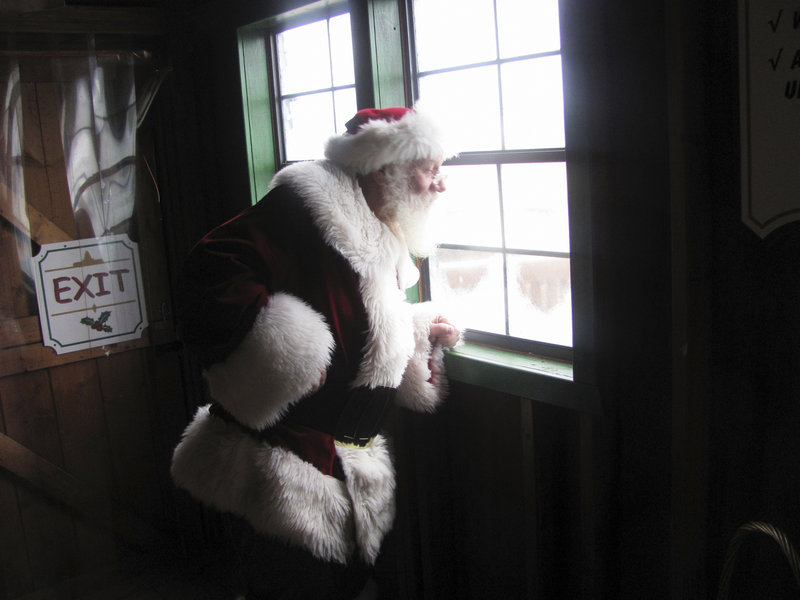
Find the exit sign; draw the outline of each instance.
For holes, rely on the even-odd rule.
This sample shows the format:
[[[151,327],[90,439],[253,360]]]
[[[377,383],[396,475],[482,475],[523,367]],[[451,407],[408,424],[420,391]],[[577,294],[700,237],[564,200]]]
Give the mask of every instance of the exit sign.
[[[140,337],[148,323],[146,313],[137,244],[131,241],[126,234],[43,245],[37,255],[31,259],[39,307],[39,315],[44,345],[52,347],[59,354],[112,344]]]

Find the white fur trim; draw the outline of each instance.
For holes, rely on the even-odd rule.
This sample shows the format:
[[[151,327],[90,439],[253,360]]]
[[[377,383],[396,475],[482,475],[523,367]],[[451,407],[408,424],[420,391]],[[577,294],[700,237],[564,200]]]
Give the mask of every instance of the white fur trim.
[[[205,405],[200,407],[173,454],[171,474],[177,485],[208,506],[243,517],[259,532],[304,548],[319,558],[344,564],[350,559],[358,544],[363,560],[374,564],[383,538],[391,528],[395,513],[394,497],[395,477],[386,439],[378,435],[370,448],[337,448],[348,483],[322,473],[289,451],[258,441],[241,431],[239,427],[212,416]]]
[[[219,510],[243,517],[258,531],[306,549],[321,559],[345,563],[354,550],[352,508],[345,484],[333,477],[324,475],[313,466],[288,451],[257,441],[236,426],[210,415],[207,407],[201,407],[174,452],[171,471],[174,482],[200,501]]]
[[[281,170],[273,180],[273,186],[287,184],[299,193],[326,242],[345,258],[359,276],[359,287],[368,317],[369,325],[363,358],[353,386],[365,386],[371,388],[382,386],[394,388],[398,386],[414,347],[410,306],[398,283],[397,265],[407,250],[386,225],[375,216],[367,204],[356,180],[328,161],[295,163]]]
[[[337,447],[337,453],[341,459],[348,491],[352,499],[356,540],[362,559],[368,564],[373,564],[377,558],[383,538],[392,527],[395,515],[395,473],[386,439],[378,434],[370,446],[366,448]]]
[[[319,558],[345,564],[354,550],[352,505],[344,482],[322,473],[309,463],[283,448],[274,448],[262,442],[253,457],[258,475],[258,485],[251,489],[244,515],[256,530],[279,538],[306,549]]]
[[[258,430],[277,422],[288,407],[313,389],[329,365],[335,342],[323,316],[297,297],[284,293],[276,293],[270,299],[268,305],[259,312],[251,329],[237,348],[225,361],[215,364],[204,372],[211,396],[241,423]]]
[[[255,447],[255,441],[249,436],[243,435],[240,429],[210,415],[207,406],[198,408],[193,420],[184,431],[182,439],[173,452],[171,474],[175,483],[209,506],[225,511],[241,514],[239,507],[242,498],[246,497],[256,477],[252,464],[248,459]]]
[[[446,147],[443,133],[431,116],[418,109],[408,112],[398,121],[372,120],[361,126],[356,134],[344,134],[330,138],[325,145],[325,157],[350,172],[356,174],[367,174],[378,170],[388,164],[399,164],[421,159],[443,160],[456,154]]]
[[[419,281],[420,273],[416,265],[408,253],[404,253],[401,257],[397,266],[398,278],[398,283],[401,289],[406,290],[414,285]]]
[[[434,346],[429,342],[430,325],[438,313],[430,302],[413,304],[414,314],[415,350],[409,362],[398,390],[396,399],[397,403],[410,409],[421,412],[433,412],[438,404],[447,394],[448,390],[447,381],[444,375],[444,349],[438,345]]]

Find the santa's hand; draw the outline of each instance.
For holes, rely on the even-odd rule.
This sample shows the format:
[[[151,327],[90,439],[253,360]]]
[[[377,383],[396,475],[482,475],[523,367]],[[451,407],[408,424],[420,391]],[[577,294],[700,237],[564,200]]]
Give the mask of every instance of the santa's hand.
[[[456,345],[460,337],[460,331],[446,319],[441,316],[437,316],[431,324],[429,334],[429,341],[434,345],[441,345],[445,347],[451,348]]]

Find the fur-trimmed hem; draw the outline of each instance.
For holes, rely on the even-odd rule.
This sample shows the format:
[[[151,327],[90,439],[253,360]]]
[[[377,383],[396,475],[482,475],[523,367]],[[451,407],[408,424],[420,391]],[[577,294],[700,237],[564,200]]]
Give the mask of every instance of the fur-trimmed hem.
[[[357,543],[362,559],[368,564],[374,564],[379,554],[382,540],[392,527],[395,516],[395,474],[386,438],[378,435],[370,446],[366,448],[337,447],[337,451],[342,463],[348,491],[353,503],[355,532]]]
[[[215,364],[204,372],[211,396],[217,401],[241,423],[258,430],[276,423],[288,407],[313,389],[329,366],[334,345],[334,340],[323,316],[297,297],[284,293],[276,293],[270,299],[268,305],[259,312],[251,329],[237,348],[225,361]]]
[[[363,560],[372,565],[376,559],[384,536],[391,529],[395,513],[394,497],[395,477],[386,439],[379,435],[368,449],[337,448],[346,476],[346,483],[320,472],[314,467],[289,451],[255,439],[241,431],[237,426],[213,417],[206,406],[199,409],[173,454],[171,474],[177,485],[208,506],[243,517],[259,532],[303,548],[320,559],[346,564],[358,547]]]

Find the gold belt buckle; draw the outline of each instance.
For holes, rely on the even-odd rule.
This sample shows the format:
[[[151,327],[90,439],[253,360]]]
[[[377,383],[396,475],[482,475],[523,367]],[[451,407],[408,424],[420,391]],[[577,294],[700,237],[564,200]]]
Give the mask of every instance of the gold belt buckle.
[[[334,442],[335,446],[347,448],[351,448],[362,449],[369,448],[373,443],[376,437],[367,438],[363,438],[365,443],[360,444],[361,439],[357,439],[346,435],[344,440],[335,439]]]

